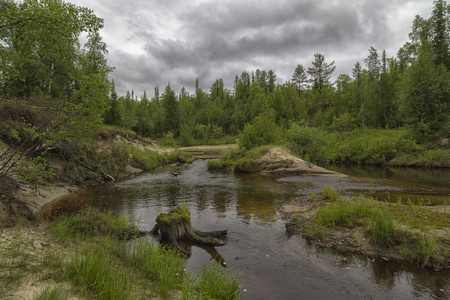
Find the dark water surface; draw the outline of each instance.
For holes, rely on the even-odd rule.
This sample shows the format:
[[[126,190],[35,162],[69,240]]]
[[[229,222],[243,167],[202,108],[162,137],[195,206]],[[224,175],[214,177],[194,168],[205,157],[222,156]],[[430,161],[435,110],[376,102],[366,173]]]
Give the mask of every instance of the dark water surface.
[[[190,207],[192,224],[195,228],[205,231],[228,229],[228,241],[225,246],[213,248],[192,246],[190,258],[186,262],[187,269],[196,272],[204,263],[212,263],[215,251],[226,261],[228,269],[238,273],[243,286],[242,292],[245,299],[450,299],[450,272],[437,272],[410,265],[381,260],[372,261],[367,258],[335,253],[330,250],[310,246],[299,236],[287,237],[283,217],[283,204],[299,196],[320,193],[324,185],[332,186],[345,195],[371,191],[382,194],[437,195],[450,205],[450,175],[437,174],[434,182],[426,175],[417,176],[419,182],[402,178],[393,178],[380,171],[377,180],[367,174],[352,174],[361,177],[337,178],[325,178],[310,176],[281,177],[258,174],[237,174],[215,173],[207,171],[206,160],[198,160],[189,165],[142,175],[123,182],[96,186],[72,196],[71,202],[88,203],[96,207],[109,210],[138,220],[141,228],[149,230],[154,226],[157,215],[179,205],[186,201]],[[175,177],[169,175],[174,172],[183,174]]]

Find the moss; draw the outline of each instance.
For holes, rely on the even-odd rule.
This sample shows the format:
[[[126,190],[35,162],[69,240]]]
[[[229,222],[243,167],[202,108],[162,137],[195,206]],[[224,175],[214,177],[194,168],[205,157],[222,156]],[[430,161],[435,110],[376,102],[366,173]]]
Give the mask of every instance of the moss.
[[[167,213],[162,213],[157,216],[156,221],[160,226],[168,226],[172,227],[174,225],[186,222],[190,222],[190,212],[182,207],[178,207],[171,210]]]

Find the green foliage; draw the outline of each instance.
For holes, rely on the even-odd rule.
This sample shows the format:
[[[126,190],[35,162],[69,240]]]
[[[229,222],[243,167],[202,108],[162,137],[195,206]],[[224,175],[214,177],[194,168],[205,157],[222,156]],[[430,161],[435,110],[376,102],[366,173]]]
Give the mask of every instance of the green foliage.
[[[355,118],[348,112],[346,112],[338,117],[333,117],[333,121],[329,128],[331,130],[341,132],[345,132],[352,131],[356,126]]]
[[[19,2],[5,1],[0,2],[0,92],[5,100],[0,105],[8,110],[2,117],[2,122],[8,123],[14,129],[9,136],[22,144],[12,146],[13,155],[6,159],[0,158],[0,173],[14,172],[23,174],[36,184],[41,184],[50,174],[41,157],[45,155],[47,147],[60,148],[65,143],[71,143],[90,136],[101,122],[108,105],[108,94],[111,86],[107,76],[112,69],[107,64],[105,57],[107,50],[98,33],[103,26],[103,20],[95,16],[91,10],[62,1],[27,0]],[[87,42],[82,48],[78,37],[87,32]]]
[[[338,197],[338,191],[333,188],[326,185],[325,186],[322,191],[322,195],[323,199],[332,200],[336,200]]]
[[[252,123],[246,125],[243,131],[239,137],[239,145],[242,149],[247,150],[258,146],[269,145],[274,145],[278,143],[280,135],[280,131],[276,124],[271,116],[273,112],[272,110],[268,110],[253,119]]]
[[[254,173],[259,172],[261,168],[259,163],[255,160],[250,158],[241,158],[235,163],[234,168],[234,172],[243,173]]]
[[[110,176],[117,179],[120,172],[124,172],[129,160],[128,153],[121,146],[116,145],[111,148],[111,153],[102,152],[98,152],[86,146],[80,147],[72,146],[71,151],[67,155],[65,169],[62,175],[67,176],[67,180],[74,183],[97,183],[103,180],[111,180]]]
[[[174,290],[181,290],[184,299],[239,299],[240,282],[228,273],[219,268],[217,264],[204,266],[201,272],[194,276],[184,270],[184,256],[180,255],[176,250],[144,238],[125,244],[116,233],[125,228],[135,227],[122,217],[115,217],[108,213],[89,211],[84,214],[78,214],[70,218],[59,219],[51,224],[51,232],[64,242],[72,244],[75,251],[62,253],[54,252],[47,256],[42,266],[51,270],[47,276],[57,281],[70,282],[73,290],[86,296],[98,299],[147,299],[155,296],[155,291],[164,298],[170,297]]]
[[[62,217],[58,219],[58,221],[53,224],[50,231],[61,238],[73,237],[86,238],[91,238],[97,236],[108,236],[116,238],[123,238],[122,231],[125,228],[133,228],[135,225],[125,218],[123,217],[114,216],[111,212],[104,213],[94,209],[90,208],[81,211],[71,217]]]
[[[450,257],[450,253],[448,249],[448,244],[438,239],[430,237],[426,237],[408,232],[404,231],[399,238],[406,240],[398,247],[400,255],[411,262],[420,264],[422,267],[431,266],[439,270],[444,266],[448,265],[448,260]]]
[[[393,216],[389,212],[379,209],[374,209],[373,213],[371,218],[370,229],[369,229],[371,236],[375,243],[380,244],[385,244],[389,241],[391,237],[394,232],[394,223]]]
[[[187,281],[184,289],[193,289],[198,299],[241,299],[239,295],[241,286],[236,277],[231,277],[229,272],[223,272],[218,264],[214,263],[215,264],[204,265],[199,273],[193,281],[195,286],[193,288]],[[193,293],[186,292],[182,294],[187,296],[188,300]]]
[[[104,56],[107,51],[97,32],[103,27],[103,20],[95,16],[91,10],[66,2],[58,1],[26,0],[21,2],[3,1],[0,16],[1,29],[0,34],[1,43],[0,52],[2,74],[1,78],[4,95],[26,97],[42,94],[49,94],[56,97],[63,96],[76,97],[82,94],[95,92],[97,100],[101,94],[96,84],[107,81],[107,73],[112,70],[106,63]],[[78,38],[83,32],[88,34],[88,42],[81,51]],[[84,85],[89,82],[89,89]],[[95,68],[87,67],[95,65]]]
[[[429,53],[421,50],[417,59],[407,71],[403,79],[402,86],[401,110],[406,118],[409,125],[413,128],[416,135],[422,139],[433,138],[436,134],[448,120],[450,113],[450,106],[448,102],[450,98],[450,72],[442,65],[435,66]]]
[[[325,131],[321,129],[313,127],[301,126],[294,123],[286,133],[285,136],[285,142],[286,146],[292,150],[298,155],[306,160],[310,160],[314,161],[319,160],[328,160],[329,155],[327,154],[329,147],[332,147],[332,143],[333,137]]]
[[[130,145],[125,145],[124,147],[129,155],[131,155],[131,164],[135,167],[140,168],[146,171],[154,170],[157,167],[161,167],[169,164],[176,163],[183,163],[191,161],[191,155],[186,153],[179,150],[175,150],[168,152],[164,152],[163,154],[159,154],[153,151],[146,149],[141,149],[134,147]]]
[[[36,189],[41,186],[51,187],[50,180],[54,175],[52,168],[47,162],[45,158],[38,156],[39,157],[31,158],[25,157],[20,160],[16,169],[16,173],[23,177],[24,179],[33,184],[34,188]]]
[[[269,150],[271,146],[261,146],[247,151],[243,151],[242,149],[233,149],[228,152],[221,157],[219,161],[216,160],[208,162],[208,170],[221,170],[238,172],[249,173],[255,172],[259,172],[261,168],[260,163],[256,160],[266,154]]]
[[[363,196],[360,196],[352,199],[336,201],[331,203],[326,206],[321,207],[317,214],[316,222],[321,225],[331,227],[339,226],[348,227],[352,228],[354,225],[361,224],[361,219],[371,216],[374,209],[377,205],[374,201]]]
[[[46,287],[42,292],[42,293],[38,295],[35,299],[36,300],[66,300],[68,297],[67,292],[65,291],[60,287],[53,287],[55,288]]]
[[[350,163],[367,164],[382,164],[396,157],[399,153],[412,152],[415,148],[415,144],[409,131],[404,129],[390,130],[356,130],[346,133],[340,137],[329,153],[329,161],[337,161]]]
[[[319,128],[300,126],[296,124],[292,124],[290,129],[285,133],[285,145],[296,153],[307,160],[319,161],[367,164],[382,164],[394,158],[401,153],[408,153],[414,151],[416,147],[410,132],[404,129],[388,130],[375,130],[371,129],[361,130],[355,130],[343,133],[331,133]]]
[[[173,132],[172,131],[168,131],[170,132],[167,132],[164,136],[163,144],[167,146],[173,146],[175,145],[175,141]]]

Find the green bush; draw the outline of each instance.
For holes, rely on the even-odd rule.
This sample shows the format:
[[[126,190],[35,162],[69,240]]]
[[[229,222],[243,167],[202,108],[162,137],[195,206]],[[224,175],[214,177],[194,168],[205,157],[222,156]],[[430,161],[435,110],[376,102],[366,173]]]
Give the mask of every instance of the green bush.
[[[234,172],[245,173],[255,173],[260,171],[260,165],[256,160],[249,158],[243,158],[239,160],[238,160],[235,165],[234,168]]]
[[[298,155],[306,160],[318,161],[319,160],[329,160],[329,151],[333,146],[333,136],[322,129],[314,127],[301,126],[297,124],[292,124],[290,128],[285,135],[285,145],[292,150]]]
[[[364,164],[382,164],[388,162],[402,153],[410,153],[416,150],[417,146],[414,141],[410,132],[405,129],[397,129],[393,130],[389,129],[380,130],[370,129],[358,129],[348,132],[328,132],[322,129],[313,127],[301,126],[293,123],[285,135],[285,145],[301,157],[305,158],[306,160]]]
[[[364,130],[355,130],[344,134],[336,144],[332,152],[331,160],[348,163],[369,164],[382,164],[394,158],[400,153],[414,151],[416,146],[409,131],[403,129],[385,130],[366,129]]]
[[[281,132],[270,115],[270,112],[265,112],[254,118],[250,124],[247,123],[239,137],[239,145],[242,149],[247,150],[251,149],[258,146],[269,145],[278,143],[280,139]]]

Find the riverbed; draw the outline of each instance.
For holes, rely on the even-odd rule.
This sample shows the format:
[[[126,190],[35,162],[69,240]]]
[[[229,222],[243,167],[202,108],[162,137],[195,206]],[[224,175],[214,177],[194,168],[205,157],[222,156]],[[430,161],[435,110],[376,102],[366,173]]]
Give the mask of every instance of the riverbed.
[[[245,299],[444,299],[450,295],[450,272],[428,270],[409,264],[356,256],[311,246],[299,236],[288,236],[285,229],[284,210],[285,204],[298,197],[304,197],[315,193],[319,194],[325,185],[333,187],[343,194],[376,193],[383,195],[418,195],[422,197],[433,195],[440,199],[435,205],[441,206],[450,204],[450,177],[439,174],[432,183],[427,175],[412,177],[391,177],[382,172],[373,170],[360,174],[344,170],[336,170],[352,176],[346,177],[291,176],[278,176],[263,174],[236,174],[207,171],[207,160],[196,160],[192,164],[160,170],[117,183],[102,184],[74,194],[53,204],[52,209],[69,210],[74,206],[90,205],[135,219],[142,229],[150,230],[155,224],[156,216],[185,202],[190,206],[192,226],[203,231],[228,229],[228,243],[220,248],[191,246],[191,255],[186,261],[186,270],[196,272],[206,263],[212,263],[219,257],[226,262],[226,270],[238,275],[242,284],[242,293]],[[383,175],[374,175],[377,171]]]

